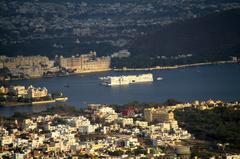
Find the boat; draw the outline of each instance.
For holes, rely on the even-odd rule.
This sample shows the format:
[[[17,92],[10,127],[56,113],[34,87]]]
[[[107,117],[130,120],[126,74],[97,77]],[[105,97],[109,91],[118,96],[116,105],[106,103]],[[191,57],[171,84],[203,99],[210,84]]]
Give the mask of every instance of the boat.
[[[64,85],[64,87],[69,88],[71,86],[67,85]]]
[[[157,77],[157,80],[163,80],[163,78],[161,77]]]
[[[111,86],[123,85],[127,85],[135,83],[152,82],[153,82],[153,75],[150,73],[146,74],[134,75],[129,75],[113,76],[101,77],[99,78],[101,82],[102,85]]]

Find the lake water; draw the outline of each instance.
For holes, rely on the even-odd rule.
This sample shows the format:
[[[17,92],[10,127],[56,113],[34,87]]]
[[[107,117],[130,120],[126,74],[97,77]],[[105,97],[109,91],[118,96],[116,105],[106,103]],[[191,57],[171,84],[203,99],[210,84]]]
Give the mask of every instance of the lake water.
[[[11,82],[11,84],[17,84],[26,86],[31,85],[39,87],[46,87],[50,92],[59,91],[63,91],[65,95],[69,97],[68,104],[77,107],[82,107],[90,103],[122,104],[128,103],[132,101],[149,102],[163,102],[170,98],[174,98],[180,101],[189,102],[196,100],[220,99],[226,101],[234,101],[240,99],[240,64],[225,64],[223,65],[214,65],[184,68],[172,70],[162,70],[150,71],[154,74],[155,81],[151,83],[139,84],[124,86],[107,87],[99,84],[98,78],[104,76],[109,76],[128,74],[135,74],[148,73],[148,71],[136,72],[112,72],[114,71],[99,73],[80,75],[75,75],[64,77],[45,78],[16,81]],[[38,112],[46,109],[50,105],[42,105],[40,106],[30,106],[8,107],[0,107],[0,115],[8,116],[13,114],[15,112]],[[163,80],[159,81],[155,79],[162,76]],[[63,87],[67,85],[70,87]]]

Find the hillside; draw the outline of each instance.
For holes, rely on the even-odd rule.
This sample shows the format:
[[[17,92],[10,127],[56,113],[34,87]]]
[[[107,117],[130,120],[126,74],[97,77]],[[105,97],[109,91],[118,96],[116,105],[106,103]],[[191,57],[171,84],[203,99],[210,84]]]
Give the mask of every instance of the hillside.
[[[125,65],[131,67],[136,67],[147,66],[188,63],[194,62],[219,60],[228,58],[230,56],[240,56],[240,9],[234,9],[212,14],[199,18],[192,19],[175,23],[164,27],[159,28],[159,30],[139,38],[130,45],[130,52],[132,53],[132,57],[127,60],[125,59],[118,62],[114,62],[115,66],[121,67]],[[182,58],[169,58],[172,56],[176,56],[180,54],[192,54],[192,57]],[[156,56],[166,56],[166,58],[162,59],[163,58]]]

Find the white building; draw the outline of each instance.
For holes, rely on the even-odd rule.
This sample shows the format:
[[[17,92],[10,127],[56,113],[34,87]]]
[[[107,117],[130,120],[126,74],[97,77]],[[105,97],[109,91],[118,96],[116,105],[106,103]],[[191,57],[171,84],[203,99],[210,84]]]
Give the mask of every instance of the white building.
[[[81,126],[78,128],[78,132],[85,134],[89,134],[94,132],[95,130],[95,126],[91,125],[83,125],[85,126]]]
[[[138,142],[138,138],[134,137],[129,137],[131,138],[125,138],[124,142],[124,146],[127,147],[133,147],[138,146],[141,144]]]
[[[70,126],[77,127],[77,128],[81,126],[91,125],[89,120],[83,116],[78,116],[80,117],[75,117],[68,119],[67,118],[67,122],[68,122]]]
[[[105,106],[103,107],[101,107],[97,109],[94,113],[94,117],[95,116],[98,118],[106,120],[104,121],[109,123],[117,119],[118,117],[118,115],[113,108]]]
[[[126,49],[122,50],[121,50],[112,54],[111,57],[112,58],[126,58],[130,56],[132,54]]]
[[[74,117],[70,119],[67,120],[69,124],[70,125],[77,128],[80,133],[89,134],[89,133],[93,133],[95,130],[95,126],[91,125],[90,121],[86,118],[82,116],[78,116],[80,117]]]
[[[124,127],[128,125],[133,125],[133,118],[118,118],[118,120],[123,126]]]
[[[25,155],[21,153],[15,153],[14,155],[14,159],[24,159],[24,157]]]
[[[153,76],[150,72],[149,74],[134,75],[120,76],[112,76],[102,77],[100,78],[101,82],[101,84],[109,86],[120,85],[126,85],[134,83],[151,82],[153,81]]]

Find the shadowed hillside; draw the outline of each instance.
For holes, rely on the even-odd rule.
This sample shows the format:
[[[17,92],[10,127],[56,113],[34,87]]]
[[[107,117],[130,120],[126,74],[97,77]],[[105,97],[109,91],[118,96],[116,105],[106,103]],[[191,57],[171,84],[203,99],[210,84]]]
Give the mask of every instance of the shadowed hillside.
[[[233,9],[235,10],[230,10],[212,14],[204,17],[188,20],[176,23],[160,28],[157,32],[151,33],[147,36],[141,37],[131,44],[130,51],[133,56],[127,60],[125,59],[115,65],[122,66],[126,65],[130,67],[152,66],[157,65],[178,64],[196,62],[210,61],[226,59],[230,56],[240,56],[240,9]],[[167,59],[155,58],[158,56],[167,56],[167,57],[179,55],[180,54],[192,54],[193,56],[189,58],[175,59]]]

